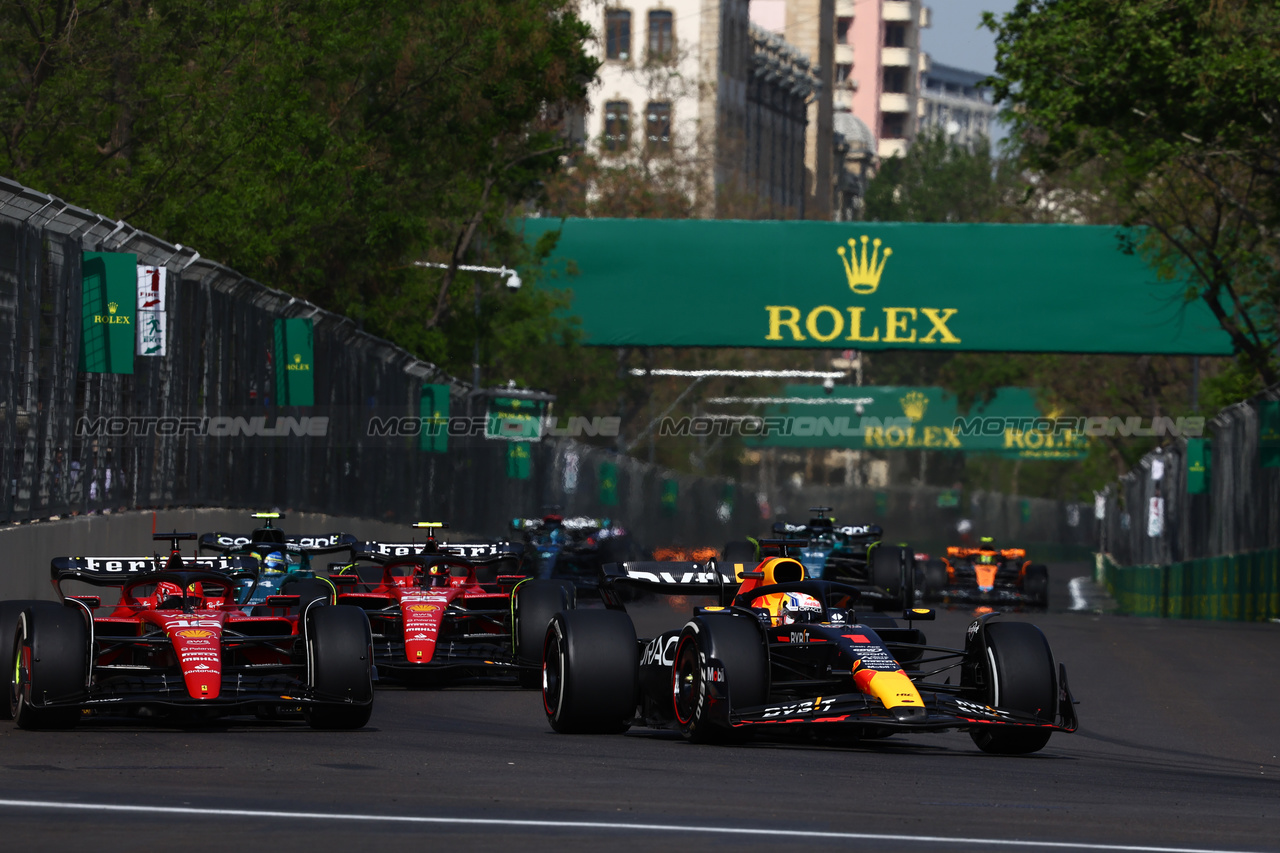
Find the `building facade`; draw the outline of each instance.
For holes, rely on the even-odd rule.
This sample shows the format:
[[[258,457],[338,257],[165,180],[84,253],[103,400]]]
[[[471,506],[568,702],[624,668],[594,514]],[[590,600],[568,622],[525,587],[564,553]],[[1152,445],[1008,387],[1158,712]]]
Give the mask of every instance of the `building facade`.
[[[982,84],[987,75],[937,63],[931,63],[924,76],[923,91],[924,112],[921,122],[921,129],[941,129],[953,142],[970,147],[980,138],[991,139],[992,125],[998,110],[990,101]]]

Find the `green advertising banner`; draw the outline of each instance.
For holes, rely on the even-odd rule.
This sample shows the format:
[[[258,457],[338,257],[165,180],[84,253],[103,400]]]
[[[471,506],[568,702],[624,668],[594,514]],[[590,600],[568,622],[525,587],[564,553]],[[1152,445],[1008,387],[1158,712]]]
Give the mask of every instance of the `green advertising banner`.
[[[662,488],[660,501],[663,513],[667,515],[672,516],[676,514],[678,507],[679,484],[677,480],[671,478],[662,480]]]
[[[421,389],[419,418],[433,420],[432,428],[428,429],[425,425],[419,434],[419,446],[422,451],[437,453],[445,453],[448,449],[448,436],[447,425],[450,409],[450,385],[438,384],[422,384]]]
[[[138,272],[136,253],[83,252],[82,257],[82,335],[79,365],[80,372],[133,374],[136,331],[134,321],[136,317]]]
[[[277,401],[280,406],[314,406],[314,350],[312,320],[303,318],[292,318],[275,320],[275,358]]]
[[[598,471],[599,495],[599,503],[603,506],[616,506],[618,502],[617,493],[618,476],[617,465],[611,462],[601,462]]]
[[[546,402],[541,400],[510,397],[494,397],[489,399],[487,409],[486,438],[514,441],[539,441],[542,436],[542,425]]]
[[[1261,467],[1280,467],[1280,401],[1262,401],[1260,408],[1259,439],[1259,454]]]
[[[1203,494],[1208,492],[1210,471],[1211,453],[1211,447],[1207,439],[1199,438],[1188,438],[1186,450],[1187,474],[1187,493],[1192,494]]]
[[[791,403],[766,406],[758,437],[748,437],[745,442],[751,446],[842,448],[865,450],[938,450],[996,454],[1025,459],[1071,460],[1084,458],[1088,452],[1088,438],[1068,428],[1060,428],[1054,420],[1056,413],[1042,413],[1030,388],[1001,388],[990,402],[961,415],[955,396],[939,387],[879,386],[837,386],[829,393],[820,385],[787,385],[783,395],[792,398],[813,398],[813,403]]]
[[[528,442],[512,441],[507,444],[506,451],[507,466],[506,471],[508,478],[522,480],[530,479],[532,468],[532,454]]]
[[[572,314],[582,318],[587,343],[600,346],[797,347],[874,350],[1077,352],[1228,355],[1232,343],[1202,301],[1183,302],[1184,284],[1160,281],[1140,256],[1121,251],[1121,230],[1108,226],[977,224],[842,223],[809,221],[640,220],[531,218],[524,221],[530,242],[557,228],[562,232],[552,259],[573,265],[576,274],[556,284],[573,290]]]

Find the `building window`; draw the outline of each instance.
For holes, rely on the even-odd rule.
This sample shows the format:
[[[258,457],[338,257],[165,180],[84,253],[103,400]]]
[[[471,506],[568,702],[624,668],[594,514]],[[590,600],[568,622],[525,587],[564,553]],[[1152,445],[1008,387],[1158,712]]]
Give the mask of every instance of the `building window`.
[[[631,58],[631,12],[618,9],[611,9],[606,11],[606,59],[626,61]]]
[[[674,47],[673,16],[672,12],[663,10],[656,10],[648,12],[648,41],[649,59],[656,61],[668,61],[674,56]]]
[[[850,30],[853,21],[853,17],[838,17],[836,25],[836,44],[847,44]]]
[[[903,67],[885,67],[883,70],[883,91],[887,93],[906,93],[908,79],[907,68]]]
[[[630,115],[630,104],[625,101],[610,101],[605,103],[604,118],[604,129],[603,146],[605,151],[612,152],[623,152],[629,147]]]
[[[906,25],[902,23],[891,22],[885,24],[884,36],[884,47],[906,47]]]
[[[888,139],[901,139],[906,137],[906,125],[907,113],[882,113],[881,122],[882,127],[881,138]]]
[[[649,102],[646,111],[646,140],[648,149],[652,152],[665,152],[670,150],[671,138],[671,106],[669,102]]]
[[[852,70],[852,63],[837,63],[835,66],[835,83],[840,84],[845,83],[850,77]]]

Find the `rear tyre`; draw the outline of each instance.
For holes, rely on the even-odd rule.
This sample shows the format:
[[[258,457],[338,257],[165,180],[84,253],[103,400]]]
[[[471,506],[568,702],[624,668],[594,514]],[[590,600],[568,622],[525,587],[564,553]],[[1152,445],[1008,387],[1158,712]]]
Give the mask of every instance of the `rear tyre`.
[[[948,577],[946,565],[942,560],[931,559],[925,562],[923,573],[923,583],[922,588],[924,601],[935,601],[941,598],[948,585]]]
[[[1033,624],[1019,622],[994,622],[985,624],[983,632],[986,638],[985,661],[979,663],[986,669],[985,688],[976,699],[992,707],[1019,711],[1037,716],[1047,723],[1053,722],[1056,713],[1058,694],[1056,671],[1051,650],[1043,633]],[[972,740],[982,751],[993,754],[1016,755],[1037,752],[1046,745],[1052,733],[1050,729],[1006,729],[992,727],[970,732]]]
[[[676,722],[686,738],[694,743],[725,743],[743,739],[740,733],[711,718],[707,694],[706,671],[711,658],[718,659],[724,667],[731,705],[730,710],[764,704],[767,698],[769,686],[769,673],[765,639],[758,622],[750,617],[726,614],[715,616],[701,615],[684,627],[677,644],[672,676],[672,692]]]
[[[518,670],[518,678],[521,688],[536,689],[542,686],[542,653],[548,625],[557,612],[575,609],[575,592],[572,583],[552,580],[531,580],[520,584],[513,593],[512,613],[513,619],[512,631],[515,661],[526,668]]]
[[[1028,605],[1035,608],[1047,609],[1049,601],[1049,582],[1047,566],[1039,564],[1030,564],[1026,569],[1022,582],[1022,588],[1027,600]]]
[[[872,550],[870,571],[871,577],[871,585],[893,597],[898,598],[902,596],[904,591],[903,572],[903,553],[906,549],[896,546],[878,545]],[[906,565],[910,568],[912,560],[908,559]]]
[[[562,734],[619,733],[627,730],[635,714],[638,689],[639,648],[631,619],[625,612],[614,610],[566,610],[556,614],[546,628],[543,658],[543,692],[544,710],[553,729]]]
[[[23,611],[34,604],[40,603],[36,600],[11,600],[0,602],[0,664],[4,669],[7,686],[4,696],[8,697],[12,694],[15,669],[15,640],[20,616]],[[7,699],[0,704],[0,719],[7,720],[12,719],[11,703]]]
[[[307,615],[308,673],[313,696],[322,703],[308,706],[305,717],[313,729],[357,729],[367,725],[372,712],[373,684],[371,629],[365,612],[358,607],[316,605]]]
[[[19,617],[13,640],[14,657],[9,664],[11,673],[10,712],[17,725],[24,729],[66,729],[75,726],[81,715],[79,706],[48,708],[38,706],[55,701],[73,701],[86,696],[89,665],[88,628],[83,610],[52,602],[31,602]]]

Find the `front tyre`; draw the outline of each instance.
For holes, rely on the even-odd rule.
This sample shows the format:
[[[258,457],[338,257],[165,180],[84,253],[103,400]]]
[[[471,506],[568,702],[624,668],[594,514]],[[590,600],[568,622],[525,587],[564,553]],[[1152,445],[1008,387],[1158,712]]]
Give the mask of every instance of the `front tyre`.
[[[602,733],[621,733],[627,730],[635,714],[638,691],[639,648],[631,619],[623,610],[568,610],[557,613],[546,628],[543,652],[543,708],[553,729],[564,734]]]
[[[307,645],[309,681],[313,698],[318,702],[307,707],[306,718],[312,729],[358,729],[368,724],[372,711],[373,689],[372,671],[372,641],[368,618],[360,607],[321,605],[313,606],[307,614]]]
[[[1049,601],[1049,580],[1047,567],[1041,564],[1031,564],[1026,567],[1022,582],[1022,590],[1029,606],[1041,609],[1047,609]]]
[[[33,605],[41,603],[37,600],[9,600],[0,602],[0,666],[5,667],[8,686],[5,692],[5,697],[11,697],[13,690],[13,682],[15,671],[15,638],[17,634],[18,625],[22,612]],[[7,699],[0,703],[0,719],[8,720],[12,719],[12,702]]]
[[[1054,722],[1058,699],[1056,670],[1048,641],[1038,627],[1024,622],[990,622],[983,627],[985,638],[984,660],[979,663],[985,669],[984,688],[977,700],[996,708],[1014,710],[1037,716],[1046,723]],[[1017,755],[1037,752],[1046,745],[1052,733],[1051,729],[1002,728],[993,726],[970,732],[972,740],[983,752],[1005,755]]]
[[[758,622],[750,617],[730,614],[716,615],[703,614],[686,625],[677,643],[672,676],[672,691],[675,719],[684,737],[694,743],[724,743],[737,739],[738,733],[723,722],[734,709],[764,704],[768,696],[769,676],[766,642]],[[711,710],[707,675],[710,659],[718,660],[723,667],[731,707],[716,719]]]
[[[11,669],[10,712],[19,727],[25,729],[66,729],[75,726],[81,715],[79,706],[44,707],[47,703],[72,701],[86,697],[89,668],[89,633],[83,609],[51,602],[33,602],[20,614],[13,641],[14,658],[8,664]]]

